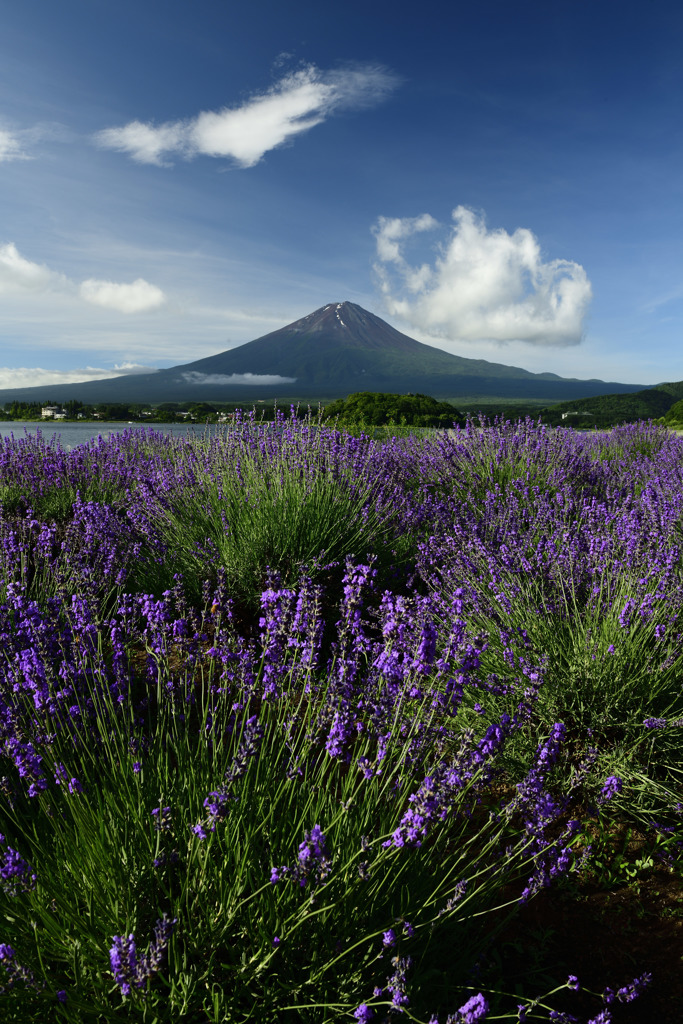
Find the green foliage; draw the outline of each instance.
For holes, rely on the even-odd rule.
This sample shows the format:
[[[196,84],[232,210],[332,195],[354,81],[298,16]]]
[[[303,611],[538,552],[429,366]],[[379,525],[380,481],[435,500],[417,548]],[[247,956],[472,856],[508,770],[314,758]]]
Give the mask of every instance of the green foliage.
[[[124,422],[165,423],[182,421],[188,418],[192,421],[201,423],[216,422],[221,412],[230,415],[244,408],[244,403],[210,403],[199,401],[161,403],[155,407],[145,403],[109,402],[87,404],[77,400],[70,400],[60,403],[69,420],[92,420]],[[22,420],[33,421],[42,419],[41,413],[44,406],[56,404],[49,399],[41,402],[12,401],[0,410],[0,420]],[[276,402],[258,403],[258,419],[273,420],[277,414]],[[46,426],[52,426],[54,421],[47,419]]]
[[[504,902],[501,886],[526,875],[533,865],[528,836],[510,834],[498,815],[479,814],[473,830],[474,793],[487,768],[476,768],[449,808],[450,822],[419,849],[399,849],[388,842],[404,813],[405,801],[394,797],[406,759],[414,757],[425,731],[437,725],[431,693],[414,702],[412,725],[396,722],[392,747],[382,752],[364,728],[352,753],[374,768],[369,777],[326,754],[318,711],[326,704],[331,674],[302,673],[301,653],[291,648],[289,677],[281,678],[282,698],[269,701],[254,698],[264,685],[264,654],[255,680],[227,684],[221,658],[186,656],[176,644],[174,667],[150,644],[141,654],[159,664],[157,691],[146,682],[146,702],[137,708],[131,694],[117,701],[105,682],[103,658],[94,656],[88,666],[92,686],[81,702],[81,716],[96,715],[100,744],[81,743],[79,717],[63,724],[41,766],[51,785],[32,800],[22,794],[0,806],[0,829],[39,871],[36,888],[17,897],[0,891],[0,940],[11,940],[19,964],[29,964],[47,987],[14,995],[24,1022],[152,1022],[331,1024],[347,1018],[393,971],[382,937],[388,927],[395,930],[399,952],[413,955],[417,975],[407,1019],[424,1021],[429,1008],[457,996],[471,984],[471,965],[506,918],[484,927],[483,916]],[[123,997],[111,977],[108,958],[113,937],[134,935],[143,950],[163,913],[177,921],[161,975]],[[319,824],[331,859],[319,882],[270,881],[271,868],[295,864],[303,835]],[[236,764],[256,706],[262,735],[258,753],[228,786],[225,771]],[[208,793],[229,789],[229,810],[211,831],[207,822]],[[427,754],[424,771],[437,770],[445,751],[438,743]],[[107,657],[107,633],[101,630],[95,648]],[[220,616],[201,628],[221,628]],[[68,994],[64,1005],[56,999],[60,989]],[[388,1010],[387,997],[373,1005]]]
[[[680,824],[634,854],[631,836],[680,802],[681,653],[682,607],[648,564],[647,548],[623,551],[624,524],[616,518],[603,539],[612,556],[586,581],[559,559],[598,503],[602,467],[611,463],[646,475],[667,437],[665,430],[615,431],[581,460],[565,460],[566,433],[512,430],[503,436],[477,430],[380,448],[382,455],[421,449],[424,492],[453,510],[446,537],[468,524],[466,557],[414,523],[398,537],[399,509],[384,500],[359,442],[353,469],[330,464],[320,436],[309,424],[305,447],[283,430],[279,453],[265,428],[255,444],[227,446],[222,464],[207,440],[159,449],[143,436],[137,454],[154,454],[165,471],[163,487],[148,487],[156,531],[129,570],[120,612],[105,600],[72,640],[70,617],[91,600],[64,559],[42,574],[21,564],[21,606],[37,597],[58,616],[59,631],[41,630],[50,696],[68,694],[70,668],[78,664],[86,681],[67,713],[48,709],[41,720],[33,690],[16,688],[24,721],[41,721],[40,757],[47,788],[28,798],[12,759],[1,782],[0,831],[37,871],[37,886],[17,895],[0,883],[0,943],[10,943],[41,984],[15,988],[0,1009],[0,1019],[25,1024],[125,1021],[135,1024],[331,1024],[350,1020],[361,1001],[391,1015],[387,986],[394,955],[413,957],[414,981],[405,1020],[422,1021],[472,989],[472,966],[506,920],[503,912],[542,856],[522,822],[519,802],[541,745],[558,722],[568,734],[550,774],[545,813],[557,796],[556,836],[575,807],[597,802],[606,776],[622,778],[625,798],[598,808],[594,848],[584,864],[605,887],[630,883],[651,871],[658,855],[679,856]],[[440,600],[441,638],[454,651],[423,668],[422,638],[403,651],[397,638],[421,605],[409,599],[400,628],[354,598],[355,632],[346,636],[341,617],[330,659],[315,660],[288,618],[249,617],[251,634],[233,624],[276,572],[291,589],[291,611],[319,639],[328,609],[309,582],[349,556],[379,555],[395,565],[424,555],[436,539],[436,562],[422,578]],[[421,846],[390,844],[408,806],[419,806],[405,764],[426,782],[507,713],[520,725],[502,745],[494,767],[472,762],[436,827]],[[162,915],[178,920],[162,968],[144,987],[123,995],[109,969],[112,937],[134,935],[143,951]],[[303,837],[320,825],[331,855],[319,884],[303,887],[291,876],[271,884],[270,868],[296,864]],[[76,494],[73,484],[55,482],[31,503],[61,541]],[[124,496],[86,469],[80,499],[101,502],[123,516],[136,497],[134,482]],[[378,738],[371,721],[397,685],[391,655],[401,653],[407,684]],[[330,754],[331,714],[349,715],[349,758]],[[356,669],[368,686],[350,708],[344,683]],[[258,758],[244,755],[243,741],[257,715],[260,730]],[[559,531],[548,541],[543,502],[562,508]],[[438,701],[467,676],[456,715]],[[429,461],[428,447],[452,444],[453,458]],[[211,800],[225,791],[226,811],[211,823]],[[369,637],[384,636],[386,657],[376,658]],[[21,508],[9,490],[0,496],[3,511]],[[388,927],[398,933],[397,949],[382,947]],[[570,468],[574,504],[559,486]],[[224,602],[206,596],[220,577]],[[629,825],[616,837],[615,816]],[[267,691],[277,668],[277,693]]]
[[[676,423],[677,424],[683,423],[683,399],[682,399],[672,405],[664,415],[664,421],[667,425]]]
[[[671,821],[671,807],[680,806],[680,741],[683,718],[683,696],[681,692],[683,607],[664,594],[665,576],[648,572],[647,552],[624,554],[616,522],[611,542],[614,565],[597,576],[595,583],[577,582],[554,570],[553,550],[547,551],[547,567],[530,568],[542,533],[531,528],[527,536],[517,536],[519,567],[499,570],[492,590],[487,571],[490,555],[487,543],[472,546],[466,585],[469,598],[461,600],[459,614],[466,625],[466,637],[477,653],[479,689],[470,688],[465,695],[463,721],[491,720],[505,712],[514,715],[525,685],[538,690],[532,725],[517,735],[505,753],[512,774],[529,764],[540,738],[557,722],[565,723],[576,762],[583,763],[576,776],[590,789],[609,776],[619,776],[628,795],[618,806],[621,819],[650,831],[653,821]],[[449,579],[460,582],[446,556],[433,577],[432,584],[446,596]],[[519,665],[528,681],[519,686]],[[567,534],[581,522],[567,523]],[[477,501],[476,489],[469,501]]]
[[[371,426],[396,425],[418,427],[435,427],[450,428],[456,423],[463,423],[465,418],[448,402],[438,401],[430,396],[419,394],[396,394],[361,392],[333,402],[324,408],[324,420],[334,420],[344,425]]]
[[[45,404],[53,404],[49,401],[43,402],[24,402],[14,401],[5,406],[3,413],[3,418],[11,420],[35,420],[41,418],[41,409]]]
[[[94,407],[94,411],[98,413],[103,419],[111,421],[127,421],[131,416],[131,411],[128,403],[101,403]]]
[[[673,401],[672,394],[656,387],[633,393],[623,394],[611,394],[565,402],[540,410],[540,414],[544,422],[553,426],[567,426],[584,428],[593,427],[603,428],[625,423],[653,419],[666,414]]]
[[[267,583],[268,572],[277,572],[284,583],[292,583],[304,573],[315,575],[332,562],[342,567],[347,556],[376,555],[382,563],[401,565],[415,550],[417,539],[401,533],[398,528],[400,509],[378,504],[379,485],[363,478],[362,467],[356,466],[354,472],[315,468],[315,457],[306,468],[298,464],[297,456],[283,445],[278,455],[265,460],[252,448],[245,447],[233,464],[224,464],[218,471],[203,476],[197,486],[165,495],[158,505],[156,523],[166,551],[163,570],[168,586],[177,572],[192,586],[221,569],[226,573],[233,595],[252,606]]]

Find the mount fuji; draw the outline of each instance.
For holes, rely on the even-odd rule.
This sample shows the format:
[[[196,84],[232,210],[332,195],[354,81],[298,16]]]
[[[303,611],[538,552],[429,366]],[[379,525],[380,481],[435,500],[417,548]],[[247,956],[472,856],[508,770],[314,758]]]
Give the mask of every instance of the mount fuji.
[[[517,367],[454,355],[406,336],[374,314],[349,301],[328,304],[282,328],[240,346],[209,357],[153,372],[89,382],[0,390],[0,405],[12,401],[78,400],[90,404],[102,402],[149,403],[202,401],[246,402],[268,399],[303,400],[331,399],[359,391],[422,393],[451,400],[479,398],[490,400],[516,398],[557,402],[612,393],[631,393],[642,389],[644,385],[563,378],[551,373],[533,373]]]

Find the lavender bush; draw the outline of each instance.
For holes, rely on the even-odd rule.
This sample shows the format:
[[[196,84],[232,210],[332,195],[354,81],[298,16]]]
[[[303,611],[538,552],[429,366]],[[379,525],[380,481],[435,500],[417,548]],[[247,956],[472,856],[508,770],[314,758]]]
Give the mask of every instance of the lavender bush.
[[[40,441],[5,441],[0,456],[0,988],[7,1021],[310,1021],[547,1019],[557,1001],[579,986],[574,977],[523,997],[476,985],[476,967],[507,920],[540,890],[592,865],[588,833],[618,818],[666,836],[666,853],[675,865],[680,834],[680,556],[682,447],[663,430],[648,425],[590,437],[523,424],[475,425],[448,435],[374,440],[288,419],[268,427],[246,419],[222,437],[179,440],[136,431],[66,452]],[[611,1002],[633,1000],[649,979],[607,979],[592,1020],[609,1021]]]

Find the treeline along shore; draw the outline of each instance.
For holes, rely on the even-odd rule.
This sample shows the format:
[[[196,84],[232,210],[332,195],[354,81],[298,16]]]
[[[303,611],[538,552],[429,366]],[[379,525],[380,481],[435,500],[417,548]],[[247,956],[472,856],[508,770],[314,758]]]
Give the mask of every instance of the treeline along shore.
[[[513,421],[530,417],[547,425],[584,429],[612,427],[623,423],[656,420],[672,426],[683,424],[683,382],[660,385],[634,393],[606,395],[547,405],[538,402],[499,400],[469,396],[446,401],[422,394],[371,392],[356,392],[343,399],[311,401],[261,399],[252,403],[246,395],[244,402],[167,402],[158,404],[110,403],[89,404],[73,399],[63,403],[12,401],[0,409],[0,420],[11,421],[68,420],[118,421],[154,424],[180,422],[207,423],[231,422],[238,411],[252,408],[259,419],[273,421],[283,408],[301,418],[313,413],[347,426],[389,426],[446,428],[464,424],[468,416],[482,416],[487,420],[503,419]]]

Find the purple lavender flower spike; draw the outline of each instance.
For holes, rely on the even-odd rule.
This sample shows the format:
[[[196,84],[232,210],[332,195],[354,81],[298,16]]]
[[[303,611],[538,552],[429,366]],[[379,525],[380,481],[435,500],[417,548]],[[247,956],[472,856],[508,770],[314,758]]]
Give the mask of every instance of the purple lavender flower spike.
[[[112,946],[110,950],[110,962],[112,973],[124,996],[130,995],[133,983],[138,988],[144,984],[144,980],[140,980],[138,976],[137,951],[134,934],[130,933],[127,937],[113,936]]]
[[[255,715],[248,719],[245,724],[240,744],[232,764],[226,773],[225,778],[228,786],[232,785],[246,773],[249,760],[258,754],[264,734],[264,728],[259,724],[257,716]]]
[[[171,831],[171,819],[170,814],[171,808],[170,806],[153,808],[150,813],[154,820],[153,825],[156,832]]]
[[[622,792],[623,784],[621,779],[616,776],[610,776],[605,781],[598,799],[598,804],[604,804],[613,798],[613,797]]]
[[[13,989],[17,982],[22,982],[26,987],[39,991],[45,987],[43,983],[37,982],[33,973],[30,969],[17,962],[15,950],[8,944],[0,944],[0,964],[4,970],[0,975],[0,980],[8,984],[0,984],[0,995],[6,995],[9,990]]]
[[[212,791],[204,801],[204,806],[208,812],[206,820],[194,826],[192,831],[201,839],[206,839],[209,832],[215,832],[218,823],[225,820],[229,814],[231,801],[237,798],[230,790],[234,785],[247,771],[249,760],[258,754],[264,734],[264,728],[259,724],[257,716],[252,716],[245,722],[240,744],[230,767],[225,774],[225,791]]]
[[[351,721],[348,711],[345,709],[336,712],[325,745],[326,750],[329,755],[334,758],[343,758],[347,761],[349,756],[345,749],[351,737],[355,735],[355,730]]]
[[[163,962],[173,929],[178,918],[171,919],[167,914],[163,914],[161,919],[157,921],[154,930],[154,938],[150,943],[146,953],[139,954],[133,932],[127,936],[114,936],[110,953],[110,962],[112,973],[124,996],[130,996],[133,990],[143,988],[147,980],[158,972]]]
[[[462,1006],[458,1010],[459,1015],[458,1020],[459,1024],[475,1024],[477,1021],[485,1019],[489,1008],[488,1003],[482,993],[478,993],[477,995],[473,996]]]
[[[7,846],[2,855],[0,862],[0,885],[6,894],[14,896],[31,891],[36,888],[37,880],[36,873],[28,862],[15,850],[11,847]],[[0,843],[4,843],[4,837],[0,837]]]
[[[409,998],[406,991],[407,983],[406,979],[407,973],[412,963],[412,958],[395,956],[392,960],[394,971],[393,975],[388,978],[386,988],[392,1000],[392,1007],[401,1012],[405,1006],[409,1005]]]
[[[375,1014],[371,1007],[364,1003],[362,1003],[353,1011],[353,1017],[359,1022],[369,1022],[374,1018]]]
[[[302,888],[308,885],[314,888],[328,877],[331,871],[331,860],[326,843],[326,838],[322,831],[320,826],[316,824],[311,830],[306,832],[304,840],[300,845],[297,858],[298,862],[289,872],[290,877],[297,880]]]
[[[619,1002],[626,1003],[634,1001],[645,989],[651,983],[652,975],[648,972],[645,973],[628,984],[617,990],[616,998]]]

